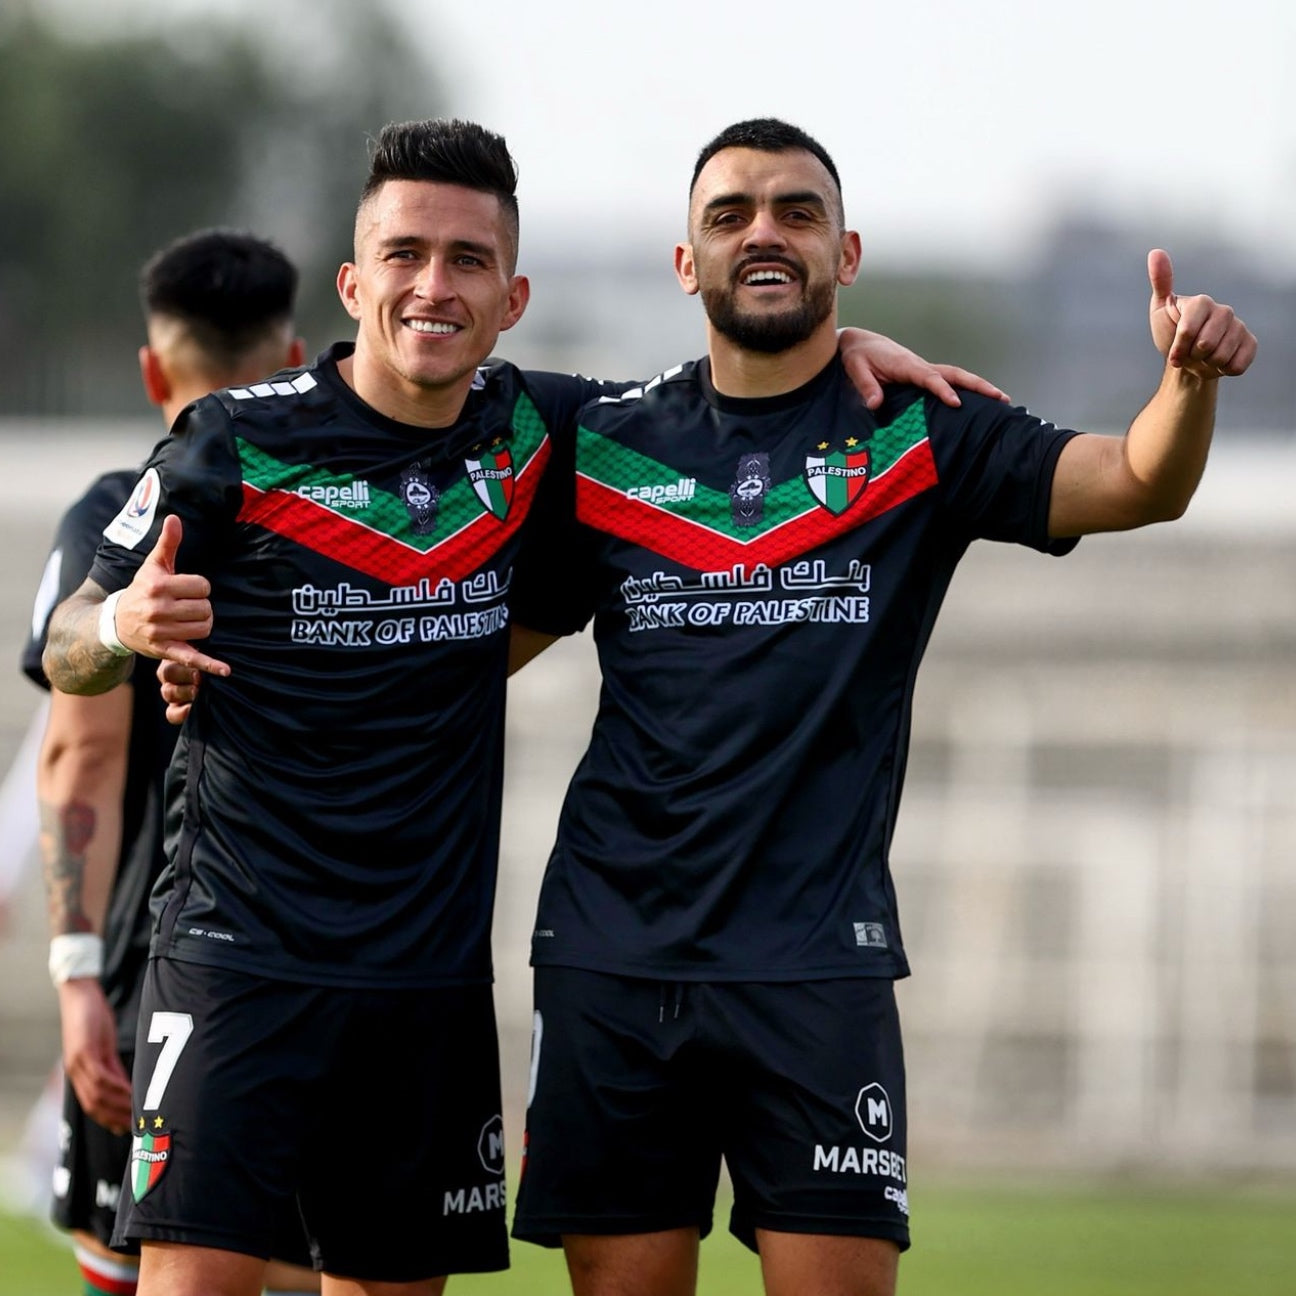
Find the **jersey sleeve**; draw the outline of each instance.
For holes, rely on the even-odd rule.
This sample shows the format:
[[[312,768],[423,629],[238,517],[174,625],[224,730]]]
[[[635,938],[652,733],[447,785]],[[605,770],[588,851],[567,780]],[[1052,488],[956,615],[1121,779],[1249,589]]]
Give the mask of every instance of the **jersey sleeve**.
[[[555,441],[571,440],[580,410],[587,404],[603,397],[616,397],[643,385],[640,381],[610,381],[544,371],[526,371],[523,376],[527,389]]]
[[[583,529],[575,519],[575,444],[574,427],[554,439],[552,455],[523,532],[510,583],[510,617],[514,623],[546,634],[565,635],[579,632],[593,615],[592,554]]]
[[[216,397],[206,397],[180,412],[170,436],[157,445],[126,503],[105,528],[89,576],[108,592],[125,587],[157,543],[165,517],[174,513],[183,521],[183,537],[176,561],[177,571],[207,572],[229,548],[226,542],[242,503],[242,475],[229,415]]]
[[[927,401],[934,453],[946,509],[969,539],[984,539],[1021,544],[1057,556],[1074,549],[1078,538],[1053,539],[1047,533],[1053,475],[1063,446],[1078,433],[1043,421],[1025,409],[965,393],[961,409],[950,409],[931,398]]]
[[[615,397],[642,385],[640,381],[616,382],[555,373],[527,371],[524,381],[551,434],[553,451],[525,529],[510,585],[510,617],[517,624],[546,634],[565,635],[579,632],[593,616],[591,553],[583,530],[575,520],[575,430],[582,407],[603,397]]]

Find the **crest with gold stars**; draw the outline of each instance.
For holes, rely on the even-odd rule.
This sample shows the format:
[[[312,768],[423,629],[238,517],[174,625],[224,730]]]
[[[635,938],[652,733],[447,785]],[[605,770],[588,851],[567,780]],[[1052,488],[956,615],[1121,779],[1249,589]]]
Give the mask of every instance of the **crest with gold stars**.
[[[864,491],[869,479],[870,457],[867,447],[859,438],[851,436],[838,447],[822,440],[806,458],[805,476],[808,486],[818,503],[834,515],[842,514]]]
[[[512,501],[514,480],[514,468],[510,448],[502,436],[496,436],[487,444],[473,447],[465,464],[468,477],[478,498],[488,511],[501,520],[506,517]]]
[[[135,1202],[142,1200],[161,1178],[170,1161],[172,1136],[164,1130],[165,1122],[161,1115],[139,1116],[132,1138],[129,1171],[129,1180]]]

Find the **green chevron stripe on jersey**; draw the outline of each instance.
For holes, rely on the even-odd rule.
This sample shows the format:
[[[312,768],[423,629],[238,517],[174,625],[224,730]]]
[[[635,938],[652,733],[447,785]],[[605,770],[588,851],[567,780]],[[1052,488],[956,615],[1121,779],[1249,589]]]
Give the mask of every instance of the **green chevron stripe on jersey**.
[[[719,569],[735,561],[786,561],[933,486],[936,479],[922,400],[909,405],[890,425],[875,430],[867,445],[872,464],[869,482],[848,507],[835,514],[816,499],[803,473],[773,486],[764,498],[762,519],[753,526],[737,527],[729,493],[699,483],[691,493],[677,492],[677,498],[646,501],[644,487],[677,482],[688,475],[677,466],[664,464],[584,427],[577,429],[578,515],[582,521],[600,530],[619,535],[697,569]]]
[[[517,528],[528,510],[550,449],[545,425],[530,398],[520,394],[512,412],[513,496],[504,515],[487,506],[469,479],[466,460],[463,475],[441,491],[435,529],[428,535],[416,534],[406,506],[398,495],[350,475],[329,474],[310,465],[285,463],[244,439],[236,439],[243,474],[244,502],[238,520],[264,526],[344,564],[387,578],[394,573],[422,573],[427,564],[418,560],[433,555],[458,569],[471,560],[470,571]],[[443,573],[457,579],[449,568]]]

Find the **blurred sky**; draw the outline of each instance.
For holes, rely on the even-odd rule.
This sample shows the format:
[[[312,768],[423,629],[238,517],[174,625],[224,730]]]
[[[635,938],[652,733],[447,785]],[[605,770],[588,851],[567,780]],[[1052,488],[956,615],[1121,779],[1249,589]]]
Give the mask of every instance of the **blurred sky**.
[[[387,0],[429,54],[451,92],[450,110],[504,131],[520,164],[525,247],[560,240],[584,246],[676,239],[682,226],[687,179],[697,150],[717,129],[745,116],[776,114],[803,126],[830,148],[843,175],[848,215],[875,262],[1003,269],[1033,254],[1042,235],[1062,209],[1136,223],[1170,249],[1187,232],[1239,244],[1282,279],[1296,277],[1296,4],[1289,0],[1083,0],[1075,5],[1033,0],[894,0],[803,0],[793,3],[579,0]],[[244,15],[271,39],[310,42],[312,6],[293,0],[46,0],[88,27],[171,23],[198,9]]]

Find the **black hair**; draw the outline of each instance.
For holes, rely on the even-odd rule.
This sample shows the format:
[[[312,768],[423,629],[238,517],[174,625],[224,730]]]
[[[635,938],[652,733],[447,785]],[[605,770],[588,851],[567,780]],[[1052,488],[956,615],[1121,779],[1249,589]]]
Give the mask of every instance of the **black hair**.
[[[767,117],[746,120],[727,127],[705,145],[699,154],[694,168],[689,190],[691,196],[703,167],[717,153],[728,148],[745,148],[763,152],[778,153],[793,150],[801,150],[811,153],[825,166],[841,196],[841,182],[836,166],[825,148],[803,130],[779,119]]]
[[[173,317],[185,325],[201,348],[226,363],[234,362],[263,341],[269,332],[292,320],[298,277],[294,264],[275,245],[245,232],[210,228],[178,238],[153,255],[140,272],[141,303],[146,314]]]
[[[494,195],[498,199],[516,251],[519,223],[516,193],[517,169],[504,137],[472,122],[451,118],[392,123],[384,127],[372,149],[370,171],[360,194],[360,206],[389,180],[413,180],[452,184]]]

